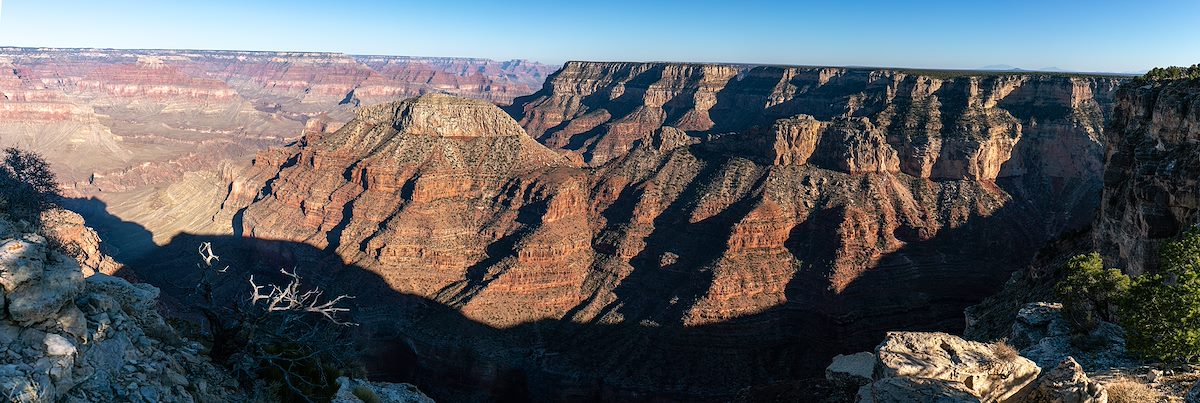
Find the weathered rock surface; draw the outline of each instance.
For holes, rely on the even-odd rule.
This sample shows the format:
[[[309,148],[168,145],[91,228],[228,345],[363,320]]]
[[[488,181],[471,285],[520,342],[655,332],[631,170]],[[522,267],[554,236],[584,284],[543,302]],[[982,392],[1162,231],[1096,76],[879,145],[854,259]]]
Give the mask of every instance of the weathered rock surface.
[[[1034,382],[1041,370],[1034,362],[1018,355],[1006,356],[993,345],[963,340],[959,337],[941,333],[903,332],[889,333],[876,351],[878,362],[873,385],[890,378],[906,378],[929,379],[961,384],[964,389],[983,401],[1006,401],[1023,390],[1028,385]],[[863,389],[872,389],[870,385]],[[923,395],[910,396],[916,398]]]
[[[1123,87],[1118,93],[1118,100],[1106,139],[1107,156],[1104,177],[1104,191],[1095,233],[1099,248],[1132,274],[1139,274],[1156,267],[1157,251],[1162,242],[1200,223],[1200,178],[1200,84],[1193,81],[1181,80]]]
[[[834,357],[832,363],[826,368],[825,372],[827,380],[841,384],[854,384],[863,385],[871,382],[873,378],[875,366],[876,358],[874,354],[870,352],[862,352],[849,355],[839,355]]]
[[[366,381],[344,377],[339,377],[337,381],[339,388],[330,403],[433,403],[434,401],[423,394],[412,385]]]
[[[1028,395],[1021,396],[1021,401],[1032,403],[1104,403],[1108,401],[1107,393],[1103,385],[1089,379],[1081,366],[1072,358],[1069,357],[1055,367],[1042,375],[1033,386]]]
[[[46,215],[55,219],[53,232],[59,234],[84,234],[83,238],[69,238],[67,244],[86,249],[78,253],[79,260],[48,246],[45,238],[18,224],[3,222],[6,257],[0,263],[0,272],[5,273],[4,298],[8,303],[0,316],[0,390],[10,402],[97,402],[120,401],[143,402],[171,401],[186,402],[221,402],[246,400],[232,379],[202,354],[200,345],[179,338],[156,311],[157,288],[147,285],[134,285],[125,280],[80,267],[90,261],[105,260],[88,242],[95,239],[87,228],[69,228],[81,225],[79,217],[64,211],[51,211]]]
[[[962,383],[938,379],[905,377],[885,378],[862,387],[856,397],[856,403],[897,403],[920,402],[953,403],[976,403],[985,402]]]
[[[1062,304],[1038,302],[1028,304],[1019,311],[1008,340],[1014,347],[1020,350],[1021,355],[1029,358],[1044,368],[1050,368],[1070,357],[1073,363],[1077,358],[1085,367],[1097,369],[1133,364],[1134,360],[1126,351],[1123,329],[1112,323],[1102,322],[1088,336],[1093,347],[1083,351],[1073,345],[1070,326],[1061,313]]]

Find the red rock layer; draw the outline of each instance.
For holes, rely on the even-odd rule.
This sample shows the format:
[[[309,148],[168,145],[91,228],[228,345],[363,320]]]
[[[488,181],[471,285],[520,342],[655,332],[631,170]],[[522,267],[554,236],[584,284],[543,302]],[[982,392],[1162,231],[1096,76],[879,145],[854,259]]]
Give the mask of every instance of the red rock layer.
[[[353,121],[336,132],[285,153],[262,153],[248,181],[268,184],[262,195],[234,194],[231,204],[251,204],[242,212],[244,233],[248,236],[302,242],[337,252],[346,259],[377,271],[396,291],[424,296],[458,308],[469,317],[501,327],[559,316],[581,301],[580,285],[591,261],[583,176],[571,170],[567,160],[535,142],[510,118],[492,104],[432,94],[406,101],[360,109]]]

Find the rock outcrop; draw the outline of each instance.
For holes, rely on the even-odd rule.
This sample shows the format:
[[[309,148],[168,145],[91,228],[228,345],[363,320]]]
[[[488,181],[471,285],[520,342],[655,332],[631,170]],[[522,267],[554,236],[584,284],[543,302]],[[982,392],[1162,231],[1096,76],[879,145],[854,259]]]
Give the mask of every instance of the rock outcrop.
[[[597,166],[630,150],[634,142],[662,126],[672,126],[690,133],[719,133],[744,130],[753,125],[770,126],[773,121],[802,114],[825,123],[841,121],[852,130],[836,130],[829,141],[846,150],[844,156],[827,155],[842,162],[846,170],[864,172],[858,165],[902,172],[920,178],[988,180],[1015,175],[1030,169],[1097,173],[1101,165],[1095,156],[1106,114],[1120,79],[1099,77],[1088,78],[1045,75],[924,75],[895,70],[649,63],[614,63],[570,62],[552,76],[540,92],[515,102],[513,112],[531,134],[547,145],[576,153]],[[787,149],[789,138],[777,137],[776,148]],[[809,143],[820,137],[809,133]]]
[[[920,401],[932,391],[939,391],[955,398],[963,392],[980,401],[991,402],[1005,402],[1017,395],[1037,379],[1041,369],[1031,361],[1015,354],[1008,355],[994,345],[964,340],[958,337],[942,333],[894,332],[888,335],[876,350],[877,363],[875,374],[876,380],[859,391],[860,401],[868,402],[887,401]]]
[[[1200,183],[1200,113],[1200,85],[1193,81],[1182,80],[1161,82],[1138,83],[1124,87],[1118,93],[1117,105],[1106,138],[1107,155],[1101,211],[1094,232],[1100,250],[1131,274],[1141,274],[1157,266],[1158,248],[1163,242],[1200,223]]]
[[[825,372],[827,380],[839,384],[849,385],[856,384],[860,386],[871,382],[874,375],[876,356],[870,352],[861,352],[849,355],[841,355],[835,356],[831,364],[827,367]]]
[[[1007,341],[1020,350],[1020,354],[1033,360],[1040,366],[1046,368],[1053,367],[1065,359],[1071,357],[1073,363],[1077,359],[1089,368],[1103,368],[1132,365],[1134,361],[1126,349],[1123,329],[1113,323],[1101,322],[1087,336],[1092,346],[1085,351],[1075,347],[1071,330],[1061,312],[1062,304],[1037,302],[1028,304],[1019,311]]]
[[[1090,380],[1079,364],[1072,358],[1068,358],[1041,376],[1029,391],[1021,397],[1021,401],[1032,403],[1107,403],[1108,397],[1104,386],[1098,382]]]
[[[423,394],[412,385],[376,382],[371,382],[343,377],[339,377],[337,381],[339,388],[330,403],[372,403],[376,402],[383,403],[434,403],[434,401]]]
[[[336,251],[346,260],[376,270],[395,291],[420,295],[462,309],[468,316],[495,326],[511,326],[539,319],[558,318],[584,298],[581,288],[592,258],[588,251],[590,235],[584,201],[586,180],[565,158],[533,141],[512,119],[490,103],[431,93],[411,100],[360,109],[357,118],[336,132],[277,157],[290,162],[257,161],[252,176],[267,185],[260,194],[234,195],[254,198],[230,201],[248,206],[239,212],[242,233],[254,237],[302,242]],[[490,272],[485,276],[467,269],[482,264]]]
[[[157,312],[158,289],[146,284],[132,284],[125,280],[102,273],[106,266],[94,262],[107,260],[93,247],[94,234],[80,224],[79,216],[63,211],[50,211],[47,216],[55,227],[49,232],[58,239],[57,245],[74,245],[77,251],[71,256],[49,243],[25,224],[0,221],[0,236],[3,252],[0,256],[0,283],[5,303],[0,305],[0,394],[12,402],[101,402],[116,401],[149,402],[168,401],[193,402],[241,401],[246,399],[230,376],[209,361],[200,345],[180,338]]]

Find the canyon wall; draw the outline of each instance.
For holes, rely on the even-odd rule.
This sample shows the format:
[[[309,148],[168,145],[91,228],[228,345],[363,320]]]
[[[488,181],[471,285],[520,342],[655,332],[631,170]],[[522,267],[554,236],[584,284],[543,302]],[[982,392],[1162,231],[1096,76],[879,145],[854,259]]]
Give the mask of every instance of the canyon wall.
[[[1099,202],[1104,128],[1120,78],[1034,74],[977,74],[824,68],[572,62],[552,76],[540,92],[517,100],[506,115],[487,104],[435,95],[362,109],[350,123],[333,133],[313,133],[291,147],[260,152],[249,170],[232,176],[216,222],[230,222],[239,236],[302,245],[332,255],[312,270],[372,301],[359,311],[376,348],[411,350],[427,379],[411,379],[436,398],[497,398],[496,392],[462,387],[472,383],[518,385],[543,399],[664,397],[685,400],[727,398],[744,386],[813,375],[835,354],[864,350],[891,329],[962,331],[961,309],[992,293],[1047,240],[1090,223]],[[258,254],[295,256],[274,244]]]
[[[1200,157],[1200,85],[1192,81],[1173,81],[1135,83],[1118,91],[1118,100],[1106,140],[1107,160],[1104,175],[1104,191],[1095,233],[1098,248],[1114,261],[1114,265],[1136,275],[1153,269],[1157,263],[1158,248],[1162,243],[1199,224],[1197,212],[1200,207]]]

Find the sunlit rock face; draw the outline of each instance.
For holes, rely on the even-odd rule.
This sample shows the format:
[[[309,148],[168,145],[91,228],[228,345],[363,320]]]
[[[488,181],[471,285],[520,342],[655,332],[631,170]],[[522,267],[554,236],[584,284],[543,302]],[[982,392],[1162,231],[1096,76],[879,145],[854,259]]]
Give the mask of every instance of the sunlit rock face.
[[[1134,83],[1119,91],[1115,114],[1106,136],[1107,156],[1101,212],[1096,224],[1097,244],[1117,265],[1135,274],[1153,270],[1157,265],[1158,249],[1162,243],[1199,224],[1197,212],[1200,208],[1200,189],[1197,185],[1200,170],[1200,86],[1193,82],[1183,80],[1174,82]]]
[[[388,285],[373,298],[414,297],[424,302],[401,309],[370,308],[371,327],[387,330],[421,356],[422,373],[503,381],[516,370],[536,395],[549,399],[656,394],[720,400],[749,385],[816,374],[834,354],[866,350],[889,329],[961,330],[961,309],[991,294],[1048,239],[1092,221],[1100,188],[1103,131],[1119,78],[1036,75],[951,75],[886,70],[573,62],[552,76],[540,92],[517,100],[508,111],[519,126],[488,105],[447,97],[428,97],[363,109],[337,132],[308,137],[297,146],[260,152],[252,169],[233,180],[223,212],[245,236],[292,241],[329,251]],[[421,387],[436,398],[494,396],[441,383],[430,376]]]

